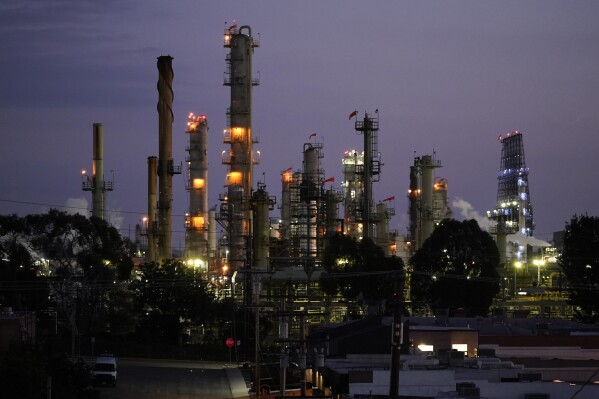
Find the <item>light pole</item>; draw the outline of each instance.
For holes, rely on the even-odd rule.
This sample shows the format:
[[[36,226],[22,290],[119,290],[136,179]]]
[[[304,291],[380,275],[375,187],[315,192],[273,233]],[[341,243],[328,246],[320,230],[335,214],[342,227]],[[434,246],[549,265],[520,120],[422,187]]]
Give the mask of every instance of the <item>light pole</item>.
[[[522,267],[522,262],[518,261],[517,261],[515,262],[514,263],[514,296],[518,295],[517,294],[517,270]]]

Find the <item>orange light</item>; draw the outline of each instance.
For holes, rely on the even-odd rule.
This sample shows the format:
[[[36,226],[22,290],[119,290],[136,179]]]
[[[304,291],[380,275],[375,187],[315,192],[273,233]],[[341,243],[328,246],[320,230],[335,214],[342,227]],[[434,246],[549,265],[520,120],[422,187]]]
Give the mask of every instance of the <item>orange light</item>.
[[[292,181],[292,173],[290,172],[284,172],[282,175],[282,181],[286,183],[288,183]]]
[[[201,178],[195,178],[197,179],[193,179],[193,188],[196,189],[200,189],[204,188],[205,184],[205,180]]]
[[[230,172],[227,176],[226,181],[228,186],[229,185],[240,185],[242,181],[242,173],[240,172]]]
[[[232,127],[231,130],[231,139],[234,141],[241,142],[239,141],[244,141],[246,137],[246,129],[241,127]]]
[[[205,221],[203,216],[195,216],[191,218],[191,227],[195,228],[199,228],[198,229],[203,227]]]

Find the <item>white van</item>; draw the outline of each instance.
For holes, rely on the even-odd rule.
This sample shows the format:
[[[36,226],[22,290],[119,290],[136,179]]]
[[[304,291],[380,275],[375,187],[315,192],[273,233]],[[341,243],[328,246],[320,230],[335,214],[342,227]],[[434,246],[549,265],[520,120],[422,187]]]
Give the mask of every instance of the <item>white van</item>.
[[[107,385],[116,386],[117,374],[117,364],[116,359],[113,355],[109,354],[102,354],[96,358],[93,370],[93,379],[94,385],[101,385],[105,384]]]

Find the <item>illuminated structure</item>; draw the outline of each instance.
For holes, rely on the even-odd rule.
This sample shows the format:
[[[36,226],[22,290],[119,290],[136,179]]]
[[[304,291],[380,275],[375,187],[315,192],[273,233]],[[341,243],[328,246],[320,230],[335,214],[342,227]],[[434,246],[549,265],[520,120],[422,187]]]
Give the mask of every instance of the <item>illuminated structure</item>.
[[[234,25],[224,31],[224,47],[230,49],[230,53],[226,56],[227,67],[223,84],[230,87],[230,107],[227,112],[229,126],[224,132],[224,143],[230,145],[230,149],[222,153],[222,163],[229,166],[229,171],[226,177],[226,194],[220,197],[222,201],[220,214],[217,219],[227,232],[229,251],[229,262],[232,272],[250,267],[250,247],[249,243],[251,220],[252,216],[250,202],[252,191],[253,165],[258,163],[259,159],[254,153],[252,145],[258,141],[254,139],[252,132],[252,87],[259,84],[258,80],[252,77],[252,55],[255,47],[259,46],[258,40],[253,39],[249,25],[238,28]]]
[[[185,220],[186,234],[185,257],[195,265],[207,267],[208,249],[208,225],[209,219],[208,208],[208,122],[205,115],[195,116],[192,112],[188,117],[186,133],[189,133],[189,145],[187,149],[189,155],[187,159],[188,171],[186,188],[189,192],[189,209]]]
[[[494,210],[488,214],[491,219],[497,221],[497,231],[506,234],[517,232],[527,236],[532,236],[534,227],[532,206],[530,200],[528,177],[529,170],[526,166],[522,134],[518,131],[514,131],[503,136],[499,136],[499,140],[502,145],[500,168],[498,179],[497,202]]]
[[[310,269],[320,266],[321,262],[320,258],[328,237],[342,232],[341,223],[338,217],[338,205],[341,201],[341,194],[331,186],[335,182],[333,177],[325,179],[321,163],[323,156],[323,143],[311,141],[303,144],[303,169],[295,171],[290,168],[281,172],[282,193],[281,198],[281,216],[279,226],[280,239],[283,244],[279,256],[287,258],[284,262],[280,259],[276,260],[277,264],[290,263]]]
[[[380,156],[378,152],[378,130],[379,123],[377,109],[375,117],[370,116],[366,112],[362,120],[355,119],[355,131],[364,136],[364,149],[361,161],[358,157],[354,156],[353,171],[349,163],[344,163],[344,172],[345,178],[352,178],[357,182],[349,192],[350,198],[345,201],[346,203],[350,202],[350,212],[346,211],[346,217],[355,219],[348,224],[357,223],[361,224],[361,236],[364,237],[374,239],[374,226],[378,221],[378,217],[374,211],[373,192],[372,183],[379,181],[381,167]],[[354,237],[359,228],[352,227],[350,230]],[[357,114],[357,111],[351,114],[350,118]],[[352,192],[355,198],[351,198]],[[346,164],[349,168],[345,168]]]
[[[364,182],[361,178],[364,164],[364,155],[359,153],[355,150],[345,151],[342,161],[344,180],[342,184],[344,211],[344,233],[355,239],[360,239],[363,235],[363,226],[361,222],[361,213],[363,189]]]
[[[275,201],[274,197],[270,197],[265,189],[267,187],[262,183],[258,183],[258,189],[252,194],[251,205],[253,213],[252,240],[252,252],[253,268],[257,270],[265,272],[268,268],[268,263],[270,244],[270,226],[269,211],[274,208]]]
[[[281,172],[281,182],[282,186],[281,195],[281,203],[280,208],[281,216],[279,225],[280,239],[283,240],[290,240],[291,208],[291,188],[294,178],[294,174],[291,167]]]
[[[83,176],[82,187],[83,191],[92,191],[92,215],[103,220],[105,216],[105,191],[113,191],[113,181],[104,181],[103,150],[103,125],[100,123],[93,123],[93,153],[92,176],[88,176],[85,170],[82,171],[82,178]]]
[[[448,205],[447,198],[447,179],[434,179],[434,169],[442,167],[441,162],[435,158],[435,153],[432,155],[425,155],[414,158],[413,166],[410,167],[410,187],[408,192],[410,221],[409,232],[410,251],[412,253],[421,248],[424,242],[432,233],[437,223],[446,218],[451,217],[451,211]]]
[[[181,173],[181,166],[174,166],[172,155],[172,136],[173,112],[172,108],[173,98],[172,83],[173,77],[172,60],[172,56],[158,56],[157,66],[159,71],[159,78],[157,86],[159,94],[159,100],[157,105],[157,109],[159,116],[159,152],[157,169],[158,177],[158,203],[157,207],[158,211],[158,258],[161,262],[172,257],[172,175]]]
[[[378,109],[374,118],[365,113],[364,119],[355,121],[355,131],[364,135],[364,150],[361,154],[355,150],[345,151],[342,161],[344,180],[342,184],[342,191],[344,208],[343,229],[344,233],[357,240],[364,238],[371,239],[384,250],[386,255],[390,256],[395,253],[396,247],[395,240],[397,233],[389,231],[389,221],[395,214],[395,209],[387,204],[395,197],[390,197],[375,205],[373,198],[373,183],[379,181],[381,169],[380,153],[378,151]],[[358,113],[354,112],[350,115],[350,119]]]

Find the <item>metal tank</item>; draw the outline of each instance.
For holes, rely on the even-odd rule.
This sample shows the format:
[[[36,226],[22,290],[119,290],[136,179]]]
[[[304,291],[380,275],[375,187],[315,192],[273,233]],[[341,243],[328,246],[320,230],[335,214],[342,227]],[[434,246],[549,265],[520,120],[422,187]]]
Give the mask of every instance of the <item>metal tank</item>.
[[[266,271],[268,267],[268,262],[270,242],[270,226],[269,211],[274,207],[274,198],[269,197],[264,184],[258,184],[258,189],[253,193],[251,202],[254,216],[253,219],[253,235],[252,239],[253,259],[253,267],[261,271]]]

